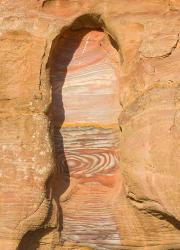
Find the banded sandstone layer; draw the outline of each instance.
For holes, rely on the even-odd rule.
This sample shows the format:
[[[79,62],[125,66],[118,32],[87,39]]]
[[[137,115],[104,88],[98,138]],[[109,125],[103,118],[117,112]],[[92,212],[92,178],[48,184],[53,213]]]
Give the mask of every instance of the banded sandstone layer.
[[[32,249],[73,249],[84,246],[94,249],[160,249],[164,250],[180,249],[180,187],[179,183],[180,173],[179,169],[180,143],[180,110],[179,69],[180,47],[179,43],[180,5],[178,0],[132,0],[90,1],[52,0],[46,1],[0,0],[0,84],[0,124],[1,135],[0,146],[1,155],[0,234],[0,249]]]

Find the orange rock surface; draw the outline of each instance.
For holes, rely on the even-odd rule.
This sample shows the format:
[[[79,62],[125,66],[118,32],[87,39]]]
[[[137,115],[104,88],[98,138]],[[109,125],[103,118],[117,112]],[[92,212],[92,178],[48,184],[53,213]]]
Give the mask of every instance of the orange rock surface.
[[[0,250],[50,250],[66,249],[129,250],[133,249],[162,250],[180,249],[180,121],[180,76],[179,72],[180,46],[179,42],[180,8],[180,0],[114,0],[108,1],[86,0],[15,0],[0,0],[0,132]]]

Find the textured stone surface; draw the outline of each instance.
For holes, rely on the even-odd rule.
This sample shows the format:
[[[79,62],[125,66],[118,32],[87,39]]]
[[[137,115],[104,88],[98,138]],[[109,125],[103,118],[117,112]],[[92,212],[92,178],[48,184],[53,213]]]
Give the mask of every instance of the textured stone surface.
[[[14,1],[0,0],[0,132],[0,249],[14,250],[83,249],[130,249],[165,250],[180,249],[180,169],[180,83],[179,70],[180,48],[179,41],[180,13],[180,2],[176,0],[113,0],[109,1],[85,0],[33,0],[29,1],[21,0]]]
[[[118,119],[120,107],[119,100],[118,78],[115,71],[116,61],[118,62],[118,57],[117,53],[105,36],[104,32],[85,29],[78,31],[66,32],[59,38],[52,54],[49,64],[53,90],[53,98],[52,107],[55,121],[64,120],[61,130],[63,141],[65,160],[60,153],[63,151],[59,133],[55,134],[57,157],[60,171],[68,168],[70,176],[73,180],[73,194],[65,201],[61,204],[64,217],[63,224],[62,240],[68,240],[80,242],[85,244],[89,243],[94,247],[102,247],[111,249],[116,248],[120,245],[120,239],[117,226],[113,217],[111,203],[109,199],[114,182],[117,177],[119,169],[119,132]],[[62,101],[63,107],[59,107],[61,88],[62,86]],[[61,185],[59,180],[57,186]],[[72,180],[70,178],[70,188]]]

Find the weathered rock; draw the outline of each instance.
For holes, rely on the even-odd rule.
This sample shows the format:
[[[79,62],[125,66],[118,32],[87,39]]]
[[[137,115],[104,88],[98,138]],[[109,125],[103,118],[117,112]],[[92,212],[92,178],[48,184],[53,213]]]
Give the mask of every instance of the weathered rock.
[[[96,30],[82,29],[78,31],[64,32],[56,42],[49,63],[50,78],[52,83],[53,93],[52,106],[53,120],[55,120],[55,124],[64,122],[61,129],[61,135],[58,130],[54,136],[58,167],[60,172],[66,171],[67,167],[71,178],[69,183],[71,189],[73,179],[75,184],[68,198],[61,204],[64,217],[63,224],[62,240],[68,240],[80,242],[84,244],[90,244],[94,247],[116,248],[120,245],[120,240],[117,226],[114,220],[109,196],[117,178],[119,170],[119,132],[118,119],[120,107],[119,100],[118,78],[116,74],[115,67],[118,61],[118,57],[117,53],[105,36],[104,32]],[[57,186],[62,185],[57,180]],[[63,146],[62,143],[61,136],[63,137]]]
[[[0,125],[1,136],[0,143],[0,163],[0,249],[12,250],[17,249],[29,250],[36,249],[44,250],[53,249],[160,249],[164,250],[180,249],[180,187],[179,183],[180,173],[179,169],[180,143],[180,93],[179,62],[180,56],[179,33],[179,1],[175,0],[113,0],[109,1],[83,0],[72,1],[56,0],[19,0],[15,1],[1,0],[0,5]]]

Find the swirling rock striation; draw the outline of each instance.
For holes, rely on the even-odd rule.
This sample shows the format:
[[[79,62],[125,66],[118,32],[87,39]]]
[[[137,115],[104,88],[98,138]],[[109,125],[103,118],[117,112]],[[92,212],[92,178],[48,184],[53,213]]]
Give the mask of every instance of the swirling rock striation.
[[[79,242],[103,249],[109,248],[113,249],[118,247],[120,243],[120,239],[117,227],[112,212],[111,203],[108,199],[114,185],[113,181],[119,168],[119,134],[118,117],[120,108],[118,96],[118,78],[116,72],[116,65],[114,61],[118,59],[117,52],[112,46],[107,36],[100,30],[91,30],[86,29],[65,32],[56,43],[50,63],[50,69],[52,82],[52,86],[54,90],[52,103],[53,119],[56,123],[63,120],[62,126],[60,132],[63,138],[63,145],[58,144],[58,140],[55,139],[57,144],[55,145],[65,156],[59,155],[59,171],[62,172],[67,167],[71,178],[77,183],[74,189],[72,198],[62,204],[62,209],[64,217],[63,224],[62,240]],[[62,93],[62,99],[60,104],[59,101]]]

